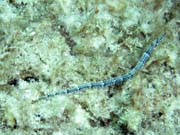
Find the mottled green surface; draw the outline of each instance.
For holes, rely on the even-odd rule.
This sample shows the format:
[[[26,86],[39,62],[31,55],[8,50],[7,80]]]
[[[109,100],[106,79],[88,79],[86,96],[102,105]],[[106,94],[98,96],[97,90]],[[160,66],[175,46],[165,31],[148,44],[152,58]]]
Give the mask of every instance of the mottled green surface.
[[[0,0],[0,123],[0,134],[5,135],[51,135],[124,135],[128,134],[135,135],[180,135],[180,31],[180,2],[176,0],[112,0],[33,0]],[[120,75],[130,70],[136,63],[147,46],[158,36],[165,32],[167,33],[166,37],[158,47],[154,51],[150,59],[142,70],[136,74],[134,78],[120,85],[108,88],[98,89],[92,89],[84,92],[68,95],[58,96],[48,100],[41,101],[34,103],[32,101],[37,99],[45,94],[75,86],[91,81],[97,81]]]

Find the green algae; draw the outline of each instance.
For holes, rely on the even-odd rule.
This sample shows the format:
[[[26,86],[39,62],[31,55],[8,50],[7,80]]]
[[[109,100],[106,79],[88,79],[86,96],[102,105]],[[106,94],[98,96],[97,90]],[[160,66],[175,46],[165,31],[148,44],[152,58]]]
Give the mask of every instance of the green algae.
[[[180,133],[179,129],[179,94],[180,78],[179,74],[180,60],[180,51],[178,35],[180,30],[178,26],[179,18],[177,6],[179,2],[157,0],[146,1],[134,0],[129,1],[117,0],[111,1],[105,0],[95,1],[97,0],[87,1],[57,0],[53,1],[41,0],[32,1],[28,0],[24,1],[20,0],[2,0],[0,6],[0,81],[0,119],[1,123],[0,128],[0,133],[11,134],[29,134],[88,135],[92,134],[96,135],[137,134],[170,134],[175,135]],[[131,69],[136,63],[146,47],[150,43],[160,34],[165,32],[167,33],[166,39],[161,44],[153,53],[150,59],[143,69],[131,80],[125,83],[111,88],[95,89],[84,92],[68,95],[59,96],[49,100],[38,102],[33,104],[32,101],[45,94],[53,92],[59,89],[64,89],[91,81],[96,81],[120,75]]]

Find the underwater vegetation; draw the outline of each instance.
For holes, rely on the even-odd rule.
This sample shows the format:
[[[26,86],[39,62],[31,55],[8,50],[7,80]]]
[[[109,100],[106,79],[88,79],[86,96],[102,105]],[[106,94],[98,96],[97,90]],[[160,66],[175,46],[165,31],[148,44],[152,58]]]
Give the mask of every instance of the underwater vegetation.
[[[83,0],[2,0],[0,2],[0,134],[3,135],[52,135],[142,135],[176,135],[180,134],[180,37],[180,4],[179,0],[94,0],[87,1]],[[163,33],[166,33],[165,38]]]

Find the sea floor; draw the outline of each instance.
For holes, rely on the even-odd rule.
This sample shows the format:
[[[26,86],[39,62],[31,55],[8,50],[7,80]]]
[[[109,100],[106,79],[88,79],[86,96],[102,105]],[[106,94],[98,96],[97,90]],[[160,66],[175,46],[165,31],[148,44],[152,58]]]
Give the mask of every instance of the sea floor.
[[[0,3],[0,134],[3,135],[180,135],[180,8],[180,4],[179,0],[111,0],[43,0],[1,0]],[[137,72],[133,78],[122,83],[109,87],[94,89],[89,89],[85,91],[56,96],[38,101],[43,96],[86,83],[99,81],[122,75],[131,70],[136,64],[146,48],[160,35],[166,32],[166,36],[162,41],[153,51],[148,61],[141,70]]]

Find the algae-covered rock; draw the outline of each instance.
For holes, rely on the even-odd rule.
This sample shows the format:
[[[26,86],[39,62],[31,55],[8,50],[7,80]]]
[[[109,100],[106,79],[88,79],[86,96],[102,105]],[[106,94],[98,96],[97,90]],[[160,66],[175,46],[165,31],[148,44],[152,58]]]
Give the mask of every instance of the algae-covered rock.
[[[34,0],[0,0],[0,123],[0,134],[5,135],[27,135],[31,134],[36,135],[99,135],[139,135],[143,134],[148,135],[152,134],[169,135],[176,135],[180,134],[180,82],[180,17],[179,10],[180,2],[176,0],[111,0]],[[162,42],[153,50],[149,60],[142,69],[131,79],[121,84],[97,89],[89,89],[85,91],[56,96],[42,100],[37,100],[46,95],[50,95],[57,92],[86,83],[98,81],[122,75],[128,72],[134,67],[148,45],[163,33],[167,33]]]

